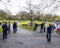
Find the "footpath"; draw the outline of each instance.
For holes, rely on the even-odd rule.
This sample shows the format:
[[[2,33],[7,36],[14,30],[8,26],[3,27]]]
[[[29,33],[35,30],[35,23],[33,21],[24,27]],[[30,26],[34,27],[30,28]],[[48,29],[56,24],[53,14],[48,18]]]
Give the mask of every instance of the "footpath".
[[[48,43],[46,39],[46,33],[40,33],[39,30],[35,31],[30,31],[19,28],[18,29],[16,33],[13,33],[12,27],[11,29],[11,34],[8,34],[8,38],[6,40],[2,40],[2,33],[0,33],[0,48],[60,48],[60,37],[56,32],[52,32],[52,36],[51,43]]]

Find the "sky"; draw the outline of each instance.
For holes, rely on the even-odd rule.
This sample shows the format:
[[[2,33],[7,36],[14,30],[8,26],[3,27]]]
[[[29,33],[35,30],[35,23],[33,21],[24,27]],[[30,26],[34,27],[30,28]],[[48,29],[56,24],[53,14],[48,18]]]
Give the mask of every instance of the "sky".
[[[42,13],[46,14],[49,13],[55,15],[55,14],[60,15],[60,0],[32,0],[33,2],[33,4],[39,4],[40,5],[40,9]],[[0,0],[0,10],[7,10],[9,12],[10,10],[11,14],[13,14],[14,15],[21,11],[25,11],[26,10],[22,7],[27,7],[26,2],[28,0],[8,0],[10,1],[6,0]],[[9,2],[9,3],[8,4],[8,2]]]

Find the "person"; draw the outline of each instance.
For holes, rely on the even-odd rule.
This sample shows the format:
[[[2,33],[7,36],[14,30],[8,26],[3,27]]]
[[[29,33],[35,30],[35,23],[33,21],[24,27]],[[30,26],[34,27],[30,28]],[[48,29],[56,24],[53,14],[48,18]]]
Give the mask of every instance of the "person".
[[[7,22],[4,22],[3,26],[2,24],[3,34],[3,40],[6,39],[7,39]]]
[[[17,29],[17,23],[15,21],[13,24],[13,33],[16,33]]]
[[[10,21],[7,26],[8,26],[8,33],[11,33],[10,28]]]
[[[56,27],[53,23],[52,28],[53,30],[57,28]]]
[[[33,31],[37,30],[38,25],[36,24],[38,23],[35,23],[33,29]]]
[[[46,32],[46,26],[44,24],[44,32]]]
[[[57,25],[58,27],[58,22]]]
[[[48,43],[49,42],[51,41],[51,37],[52,29],[52,25],[50,23],[49,26],[47,28],[47,34],[46,35]]]
[[[44,24],[45,26],[45,22],[44,22],[39,26],[41,26],[40,30],[40,34],[41,33],[45,31]]]

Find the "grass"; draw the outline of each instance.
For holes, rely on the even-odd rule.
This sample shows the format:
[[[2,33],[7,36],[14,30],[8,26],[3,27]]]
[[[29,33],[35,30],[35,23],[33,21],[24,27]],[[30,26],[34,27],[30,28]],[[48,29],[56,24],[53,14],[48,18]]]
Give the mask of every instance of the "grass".
[[[50,26],[48,25],[53,23],[52,22],[47,22],[46,21],[45,26]]]
[[[33,31],[33,26],[29,26],[30,21],[22,21],[21,24],[18,25],[18,27],[25,29],[32,31]],[[38,24],[39,25],[43,22],[41,21],[42,22],[39,21],[32,21]],[[52,22],[46,22],[46,24],[44,25],[49,26],[47,25],[52,24]],[[22,24],[27,24],[27,26],[22,26]],[[37,27],[40,28],[40,26]]]
[[[29,26],[29,23],[32,21],[27,20],[18,20],[20,21],[16,20],[11,20],[7,21],[7,22],[11,21],[10,22],[12,25],[14,21],[17,22],[21,23],[17,26],[20,28],[22,28],[28,30],[33,31],[33,26]],[[37,20],[33,21],[34,22],[38,24],[39,25],[44,21],[35,21]],[[53,22],[47,22],[46,22],[45,26],[46,25],[47,26],[50,25],[48,24]],[[0,26],[0,32],[2,32],[2,28]],[[26,26],[22,26],[23,24],[28,25]],[[3,20],[0,21],[1,23]],[[40,26],[37,27],[40,28]]]
[[[21,25],[18,27],[28,30],[33,31],[33,27],[29,26],[21,26]]]
[[[32,31],[33,31],[33,26],[29,26],[30,21],[25,21],[27,20],[23,21],[22,21],[20,25],[17,25],[21,28],[26,29]],[[41,22],[37,21],[33,21],[36,23],[41,24]],[[23,24],[27,24],[27,26],[22,26]]]
[[[23,22],[22,20],[18,26],[21,28],[28,30],[33,31],[33,27],[29,26],[30,21],[24,20]],[[26,26],[22,26],[23,24],[28,25]]]
[[[0,34],[2,32],[2,28],[0,26]]]
[[[21,24],[29,24],[31,22],[29,21],[22,21]]]

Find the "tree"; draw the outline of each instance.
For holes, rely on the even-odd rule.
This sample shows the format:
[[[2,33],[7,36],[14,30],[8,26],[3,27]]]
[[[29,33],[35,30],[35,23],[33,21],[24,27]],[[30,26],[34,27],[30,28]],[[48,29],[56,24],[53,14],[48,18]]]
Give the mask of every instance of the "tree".
[[[4,11],[0,10],[0,19],[8,19],[8,14]]]
[[[26,1],[27,7],[23,7],[27,10],[29,10],[27,11],[31,14],[29,14],[31,22],[30,26],[31,25],[32,26],[33,17],[34,11],[33,12],[34,6],[32,2],[32,0],[28,0]]]

